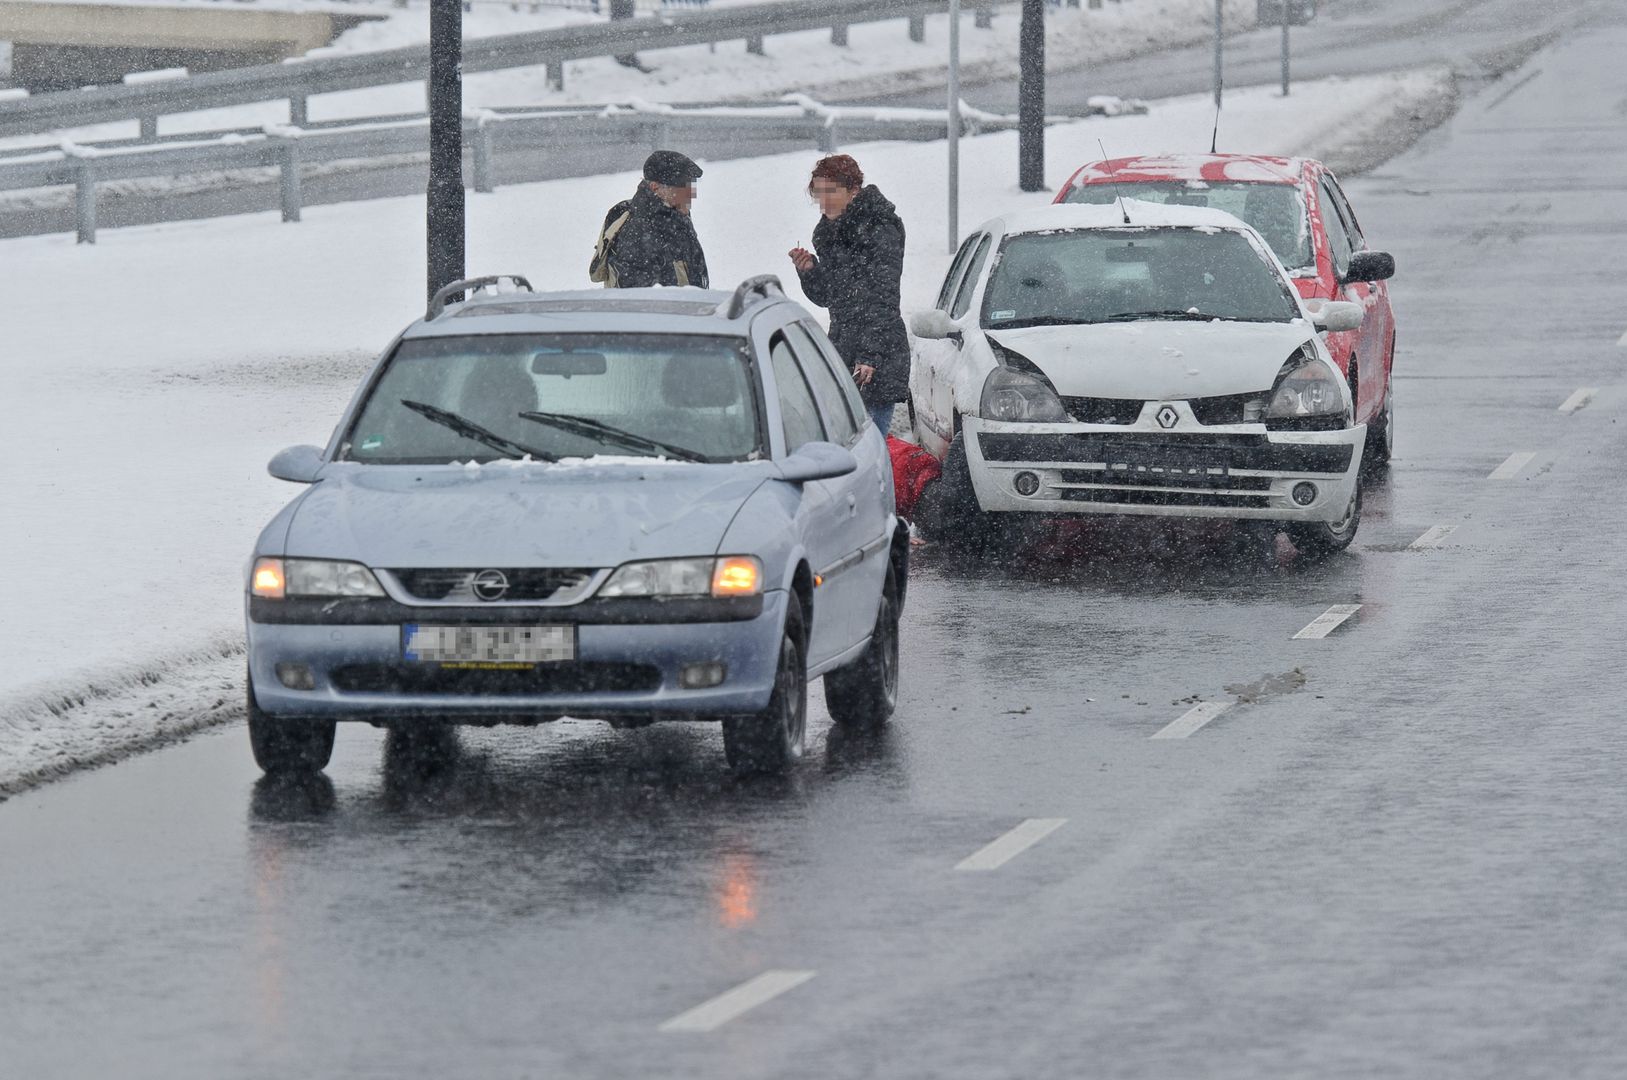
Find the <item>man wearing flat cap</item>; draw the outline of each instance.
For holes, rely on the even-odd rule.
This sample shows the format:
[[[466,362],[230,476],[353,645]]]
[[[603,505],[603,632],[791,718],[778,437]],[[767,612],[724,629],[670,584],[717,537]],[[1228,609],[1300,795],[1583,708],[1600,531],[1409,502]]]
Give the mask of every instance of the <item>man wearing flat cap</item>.
[[[590,269],[590,278],[610,288],[632,288],[656,286],[709,286],[705,256],[689,213],[695,194],[695,182],[703,173],[695,162],[677,151],[663,150],[651,154],[643,165],[643,179],[635,195],[613,207],[605,219]]]

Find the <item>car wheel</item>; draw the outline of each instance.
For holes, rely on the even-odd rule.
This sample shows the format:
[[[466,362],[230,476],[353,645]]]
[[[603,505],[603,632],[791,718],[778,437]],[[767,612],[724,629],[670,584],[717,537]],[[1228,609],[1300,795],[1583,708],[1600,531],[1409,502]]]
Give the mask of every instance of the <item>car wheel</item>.
[[[943,543],[949,549],[972,554],[981,553],[990,543],[995,532],[994,516],[981,509],[972,482],[964,441],[964,431],[956,431],[945,458],[936,498],[924,524],[929,539]]]
[[[725,718],[723,725],[725,755],[730,766],[740,775],[777,775],[786,772],[802,757],[806,735],[807,693],[807,664],[805,656],[805,640],[800,601],[792,593],[781,639],[773,691],[767,709],[755,715]]]
[[[895,710],[898,695],[899,651],[899,611],[896,577],[890,567],[886,575],[875,626],[868,646],[857,660],[824,676],[824,693],[828,712],[836,723],[851,730],[869,730],[884,724]]]
[[[263,771],[269,774],[315,773],[325,768],[331,757],[336,731],[336,722],[304,719],[281,719],[267,715],[258,707],[251,676],[247,680],[246,709],[251,747],[255,761]]]
[[[1359,528],[1362,510],[1362,490],[1358,483],[1344,518],[1338,522],[1293,523],[1285,526],[1284,531],[1297,549],[1304,554],[1315,556],[1334,554],[1349,547]]]

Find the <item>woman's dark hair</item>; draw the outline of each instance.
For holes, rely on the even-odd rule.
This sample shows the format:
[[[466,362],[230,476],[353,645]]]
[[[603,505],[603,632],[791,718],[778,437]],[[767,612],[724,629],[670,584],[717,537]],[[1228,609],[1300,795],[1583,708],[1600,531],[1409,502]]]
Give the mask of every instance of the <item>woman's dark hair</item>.
[[[850,191],[857,191],[864,186],[864,175],[857,161],[851,156],[844,154],[835,154],[821,159],[814,167],[810,181],[810,190],[814,180],[823,179],[837,183]]]

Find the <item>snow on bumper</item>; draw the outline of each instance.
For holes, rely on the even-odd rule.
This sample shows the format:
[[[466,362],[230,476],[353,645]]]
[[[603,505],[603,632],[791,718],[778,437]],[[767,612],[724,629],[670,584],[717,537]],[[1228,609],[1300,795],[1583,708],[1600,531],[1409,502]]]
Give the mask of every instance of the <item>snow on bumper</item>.
[[[1139,515],[1336,523],[1344,518],[1357,486],[1366,426],[1322,432],[1264,432],[1259,425],[1195,428],[1189,419],[1186,431],[1100,425],[999,423],[966,416],[963,421],[968,465],[980,507],[991,512]]]
[[[413,715],[433,715],[451,719],[549,720],[557,717],[678,719],[710,718],[765,709],[772,691],[786,606],[784,591],[767,592],[755,617],[717,622],[578,623],[576,661],[538,666],[530,672],[464,673],[404,660],[402,622],[248,622],[249,670],[259,708],[274,716],[374,720]],[[722,684],[706,689],[680,688],[679,671],[688,664],[722,662],[726,673]],[[276,671],[279,664],[302,664],[310,669],[315,687],[303,690],[285,687]],[[537,608],[527,621],[542,625],[572,622],[571,608]],[[438,622],[434,608],[421,608],[411,622]]]

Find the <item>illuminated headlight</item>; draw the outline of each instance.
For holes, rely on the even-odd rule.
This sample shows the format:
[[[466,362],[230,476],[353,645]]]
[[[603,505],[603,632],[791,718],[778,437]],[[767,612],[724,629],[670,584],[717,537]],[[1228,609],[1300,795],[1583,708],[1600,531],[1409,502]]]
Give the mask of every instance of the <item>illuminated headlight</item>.
[[[619,567],[599,590],[597,596],[609,598],[665,597],[729,597],[758,595],[764,590],[761,561],[752,556],[729,556],[718,558],[690,558],[629,563]]]
[[[1331,366],[1319,358],[1309,357],[1287,364],[1272,392],[1265,416],[1267,423],[1284,422],[1291,427],[1295,421],[1339,422],[1340,426],[1348,426],[1350,414],[1345,397],[1343,380]]]
[[[383,597],[385,593],[372,572],[362,564],[345,561],[269,558],[259,558],[254,565],[251,582],[251,591],[254,596],[267,599],[281,599],[289,597]]]
[[[986,381],[982,393],[979,413],[982,418],[1004,422],[1065,422],[1070,419],[1055,391],[1046,383],[1030,374],[1007,367],[992,370]]]

